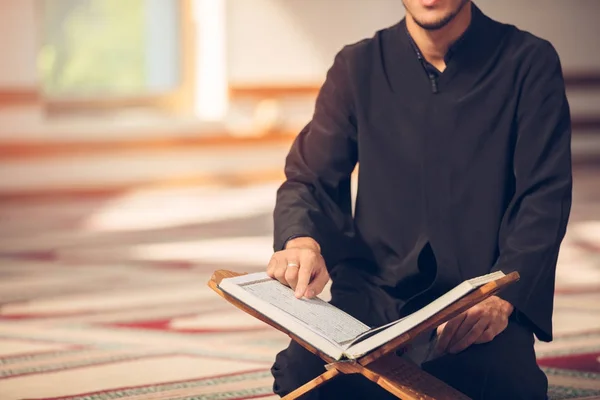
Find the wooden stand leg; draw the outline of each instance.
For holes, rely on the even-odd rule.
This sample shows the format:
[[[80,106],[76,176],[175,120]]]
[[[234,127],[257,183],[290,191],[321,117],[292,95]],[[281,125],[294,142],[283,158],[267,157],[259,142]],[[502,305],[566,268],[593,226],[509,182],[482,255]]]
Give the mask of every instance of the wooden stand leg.
[[[336,369],[330,369],[325,372],[312,380],[301,386],[281,399],[285,400],[293,400],[318,387],[330,380],[336,377],[340,372]]]
[[[412,362],[394,355],[388,355],[377,360],[365,367],[361,374],[403,400],[470,400],[470,398],[450,386],[424,371]]]
[[[328,370],[324,373],[300,387],[283,398],[285,400],[292,400],[322,385],[340,374],[354,374],[361,375],[377,384],[400,399],[407,400],[470,400],[470,398],[422,370],[412,362],[394,355],[387,355],[371,363],[367,366],[363,366],[356,362],[339,362],[330,364]]]

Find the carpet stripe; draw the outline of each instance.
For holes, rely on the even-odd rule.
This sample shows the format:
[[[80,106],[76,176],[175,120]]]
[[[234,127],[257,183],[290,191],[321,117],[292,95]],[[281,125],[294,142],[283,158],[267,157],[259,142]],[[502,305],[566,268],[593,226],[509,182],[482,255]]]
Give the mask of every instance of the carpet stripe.
[[[128,387],[118,388],[102,391],[79,394],[75,396],[70,396],[47,398],[44,400],[98,400],[120,398],[170,391],[180,389],[189,389],[197,387],[214,386],[221,384],[247,381],[271,376],[269,371],[261,370],[252,370],[244,373],[222,374],[194,380],[186,380]],[[230,392],[226,394],[229,397],[222,397],[227,399],[242,398],[241,396],[268,395],[272,395],[272,390],[265,391],[264,388],[259,388],[260,392],[254,392],[250,390],[244,393],[234,393]],[[214,397],[214,399],[220,399],[220,397]]]
[[[95,359],[85,359],[68,362],[61,364],[42,365],[36,366],[30,366],[23,368],[0,369],[0,380],[38,374],[77,369],[110,364],[127,361],[132,361],[153,358],[157,358],[174,355],[175,354],[131,354],[129,355],[122,355],[118,356],[102,357]]]

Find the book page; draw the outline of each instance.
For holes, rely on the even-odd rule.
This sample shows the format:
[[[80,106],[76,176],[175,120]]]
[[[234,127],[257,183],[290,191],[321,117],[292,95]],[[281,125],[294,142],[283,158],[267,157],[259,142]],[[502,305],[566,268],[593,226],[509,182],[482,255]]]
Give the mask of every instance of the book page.
[[[461,284],[417,311],[411,314],[384,330],[379,332],[352,346],[348,349],[352,354],[353,357],[358,357],[382,345],[406,332],[420,323],[431,317],[473,290],[475,288],[468,282],[466,281]]]
[[[388,324],[386,329],[380,330],[372,335],[365,335],[364,340],[355,340],[347,350],[350,352],[352,357],[358,357],[382,345],[406,332],[442,310],[471,292],[487,283],[501,278],[505,276],[504,272],[499,271],[465,281],[446,293],[422,308],[403,318],[393,323]]]
[[[351,316],[319,298],[308,299],[304,298],[300,299],[296,298],[292,289],[265,275],[259,279],[239,284],[245,291],[270,304],[301,321],[311,329],[325,337],[341,345],[349,342],[362,333],[369,330],[369,327]]]
[[[501,278],[505,276],[505,274],[501,271],[497,271],[492,273],[477,277],[468,280],[468,281],[473,287],[477,288],[492,281],[494,281]]]
[[[369,329],[369,330],[364,332],[357,336],[352,340],[346,343],[346,349],[378,333],[387,329],[392,326],[401,322],[408,317],[403,317],[403,318],[390,322],[384,325]]]
[[[347,344],[348,347],[358,343],[392,326],[401,322],[406,319],[411,317],[411,314],[403,318],[391,322],[385,325],[373,328],[357,336],[357,337]],[[490,282],[501,278],[506,275],[501,271],[496,272],[474,278],[468,280],[469,284],[474,288],[477,288],[485,284]],[[452,300],[447,300],[449,301],[448,305],[452,303]],[[444,297],[448,298],[448,295]]]

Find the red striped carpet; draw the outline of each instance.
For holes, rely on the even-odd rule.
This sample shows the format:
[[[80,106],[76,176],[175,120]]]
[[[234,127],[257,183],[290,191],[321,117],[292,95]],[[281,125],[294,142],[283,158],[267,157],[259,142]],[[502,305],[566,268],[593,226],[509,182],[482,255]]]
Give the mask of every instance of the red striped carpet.
[[[129,193],[121,196],[27,200],[12,199],[0,201],[0,395],[0,399],[212,399],[272,398],[269,368],[276,353],[288,343],[286,338],[221,301],[205,286],[212,270],[220,268],[248,271],[261,270],[270,255],[271,213],[275,183],[260,186],[176,188]],[[551,382],[551,399],[600,399],[600,190],[593,185],[595,173],[578,175],[576,199],[572,223],[561,254],[555,308],[556,341],[537,345],[538,356]]]

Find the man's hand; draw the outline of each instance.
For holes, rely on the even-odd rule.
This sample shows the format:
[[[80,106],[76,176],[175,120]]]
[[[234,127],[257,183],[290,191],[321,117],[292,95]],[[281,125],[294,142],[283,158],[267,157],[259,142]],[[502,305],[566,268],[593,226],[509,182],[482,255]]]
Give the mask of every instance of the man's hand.
[[[496,296],[491,296],[485,300],[438,327],[438,333],[439,337],[436,349],[436,354],[442,354],[446,352],[453,353],[457,353],[464,350],[471,345],[489,342],[506,328],[508,324],[508,319],[514,308],[510,303]]]
[[[312,298],[321,293],[324,287],[329,280],[329,275],[320,252],[320,247],[314,239],[305,237],[289,240],[284,250],[275,253],[272,257],[267,267],[267,274],[293,289],[297,298],[305,297]]]

